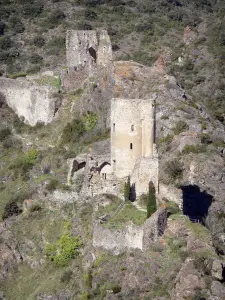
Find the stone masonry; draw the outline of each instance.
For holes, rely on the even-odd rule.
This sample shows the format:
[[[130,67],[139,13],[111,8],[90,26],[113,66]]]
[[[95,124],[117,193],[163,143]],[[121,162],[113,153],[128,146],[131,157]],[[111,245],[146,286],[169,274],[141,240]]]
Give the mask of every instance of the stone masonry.
[[[111,104],[111,162],[113,174],[118,178],[131,177],[131,182],[135,193],[135,197],[147,192],[149,182],[153,181],[157,192],[158,188],[158,157],[155,143],[155,101],[152,99],[127,99],[113,98]]]
[[[62,85],[65,90],[81,88],[80,87],[86,78],[87,79],[89,76],[93,76],[98,73],[99,68],[108,68],[112,61],[112,51],[111,42],[107,31],[103,30],[98,31],[92,30],[82,31],[72,30],[68,30],[66,38],[67,64],[68,69],[62,71],[61,75],[62,79]]]

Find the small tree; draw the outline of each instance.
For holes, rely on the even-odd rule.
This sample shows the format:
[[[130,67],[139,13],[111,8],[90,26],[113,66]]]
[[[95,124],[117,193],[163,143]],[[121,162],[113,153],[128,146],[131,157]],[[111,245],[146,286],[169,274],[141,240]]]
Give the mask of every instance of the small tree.
[[[131,200],[130,199],[130,191],[131,187],[130,184],[130,177],[129,175],[127,182],[125,182],[124,187],[124,195],[125,201]]]
[[[156,199],[155,192],[155,188],[153,183],[152,180],[149,184],[149,189],[147,203],[147,218],[148,218],[157,210]]]

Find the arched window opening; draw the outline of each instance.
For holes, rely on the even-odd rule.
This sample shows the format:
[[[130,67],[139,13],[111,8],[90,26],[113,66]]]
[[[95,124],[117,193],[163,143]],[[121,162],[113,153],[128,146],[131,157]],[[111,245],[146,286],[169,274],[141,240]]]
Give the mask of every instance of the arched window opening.
[[[113,132],[115,132],[115,123],[113,123]]]
[[[130,144],[130,150],[134,149],[133,148],[133,144],[131,142]]]
[[[134,129],[134,125],[131,125],[131,130],[133,133]]]

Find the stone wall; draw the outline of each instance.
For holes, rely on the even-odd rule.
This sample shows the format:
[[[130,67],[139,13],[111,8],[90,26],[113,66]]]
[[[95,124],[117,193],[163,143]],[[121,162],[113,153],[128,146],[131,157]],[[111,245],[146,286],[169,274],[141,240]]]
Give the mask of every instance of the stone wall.
[[[133,223],[127,225],[122,229],[110,229],[102,227],[99,223],[94,225],[93,234],[93,246],[95,247],[102,248],[106,250],[110,250],[117,254],[124,251],[128,249],[141,249],[142,251],[143,243],[143,227],[134,225]]]
[[[116,254],[118,254],[129,249],[138,249],[143,250],[149,248],[159,237],[163,235],[167,225],[167,212],[165,208],[160,208],[141,226],[137,226],[130,222],[121,229],[110,229],[103,226],[96,222],[93,227],[93,246],[96,248],[102,248],[106,250],[110,250]]]
[[[146,158],[143,157],[137,160],[133,171],[131,177],[131,185],[133,185],[133,192],[137,197],[144,193],[147,193],[148,191],[149,186],[149,182],[152,181],[155,187],[156,191],[157,194],[158,192],[158,157]],[[136,199],[136,197],[133,198]]]
[[[8,106],[12,108],[19,117],[23,117],[26,122],[33,126],[37,124],[37,122],[50,123],[54,116],[56,109],[56,105],[57,99],[52,96],[56,89],[52,87],[42,86],[38,86],[31,83],[25,80],[17,80],[5,78],[0,78],[0,92],[5,96]]]
[[[73,89],[77,89],[81,87],[84,80],[91,76],[97,76],[99,72],[99,69],[104,68],[109,72],[110,69],[109,66],[112,62],[112,50],[110,38],[106,30],[102,30],[98,31],[92,30],[82,31],[74,30],[67,30],[66,43],[67,62],[68,70],[62,71],[61,75],[63,88],[68,90]]]

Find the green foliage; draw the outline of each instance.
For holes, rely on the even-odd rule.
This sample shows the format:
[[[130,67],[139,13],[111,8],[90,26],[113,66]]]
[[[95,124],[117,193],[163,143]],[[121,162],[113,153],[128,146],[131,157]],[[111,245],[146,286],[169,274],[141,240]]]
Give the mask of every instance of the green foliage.
[[[67,124],[64,128],[61,138],[62,143],[70,143],[70,142],[74,143],[79,141],[79,140],[86,131],[85,125],[82,120],[78,119],[74,119],[71,123],[67,123]]]
[[[171,160],[165,163],[165,171],[169,176],[171,180],[171,181],[175,182],[174,181],[182,178],[183,172],[183,164],[177,159],[173,159],[175,160]]]
[[[201,153],[206,152],[206,146],[201,144],[199,145],[185,145],[184,149],[182,150],[182,154],[195,153]]]
[[[55,265],[60,267],[68,265],[69,261],[79,254],[79,250],[82,245],[81,239],[77,236],[73,236],[69,233],[68,226],[65,227],[68,227],[64,229],[64,231],[56,244],[47,244],[45,247],[45,254],[50,260],[54,262]]]
[[[126,202],[126,203],[122,209],[106,223],[103,225],[110,228],[122,228],[130,221],[137,225],[142,225],[146,220],[146,212],[138,210],[132,203],[128,202]]]
[[[0,129],[0,142],[2,142],[6,140],[11,134],[11,132],[10,128],[7,127],[7,128]]]
[[[181,121],[178,121],[173,129],[175,135],[177,135],[184,131],[187,131],[189,128],[187,124],[186,123],[186,122],[179,120]]]
[[[20,156],[15,160],[13,161],[9,167],[11,169],[15,172],[14,173],[20,174],[21,176],[25,176],[30,169],[36,164],[38,158],[39,152],[39,151],[35,149],[32,149],[27,152],[27,153]]]
[[[87,114],[83,115],[82,120],[84,124],[86,131],[91,131],[95,128],[97,124],[98,116],[96,113],[88,112]]]
[[[130,200],[131,192],[130,177],[129,175],[128,178],[127,182],[124,183],[124,197],[125,201],[129,201]]]
[[[40,211],[42,208],[41,204],[37,203],[33,203],[29,208],[29,212],[33,213],[32,212]]]
[[[54,191],[55,190],[59,187],[60,183],[58,179],[54,178],[52,179],[51,179],[45,187],[47,191],[48,190],[50,192]]]
[[[166,203],[167,211],[169,215],[176,214],[180,212],[179,206],[174,202],[173,201],[169,201],[167,202]]]
[[[73,273],[71,269],[67,269],[69,270],[65,270],[60,278],[60,281],[64,283],[67,283],[71,280],[72,276]]]
[[[18,72],[20,73],[16,73],[9,75],[8,74],[8,78],[15,79],[21,77],[26,77],[27,75],[27,73],[25,72]]]
[[[148,218],[157,210],[156,199],[155,192],[155,188],[153,183],[152,180],[149,184],[149,189],[147,203],[147,218]]]

